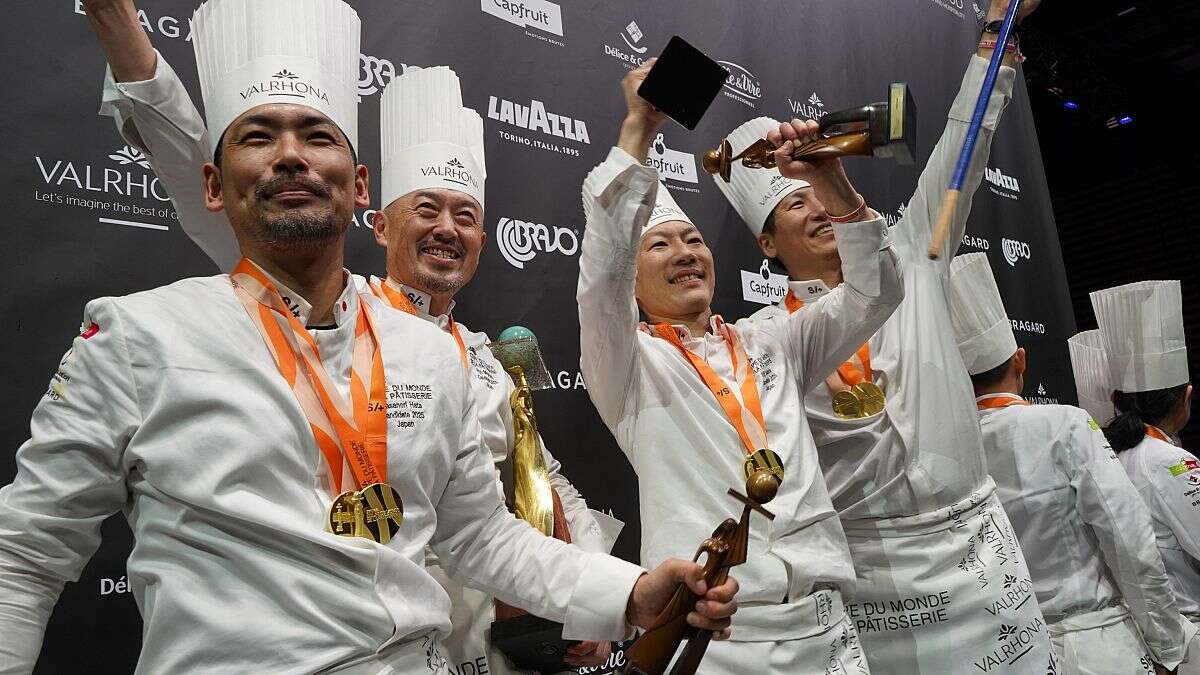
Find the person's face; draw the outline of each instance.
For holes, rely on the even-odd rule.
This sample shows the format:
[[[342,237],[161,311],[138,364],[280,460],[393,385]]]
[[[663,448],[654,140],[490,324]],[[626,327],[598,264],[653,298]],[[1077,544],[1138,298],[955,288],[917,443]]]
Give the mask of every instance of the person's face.
[[[436,188],[420,190],[401,196],[375,215],[373,223],[377,242],[387,248],[387,272],[395,280],[431,294],[454,294],[474,277],[487,236],[484,231],[482,207],[474,198],[456,190]]]
[[[777,259],[794,275],[801,272],[813,275],[832,264],[840,265],[832,224],[824,207],[817,198],[812,188],[804,187],[793,191],[777,204],[773,212],[775,225],[774,229],[770,234],[765,232],[758,237],[759,245],[765,256]]]
[[[323,244],[342,235],[352,220],[354,208],[369,205],[367,168],[355,165],[349,143],[341,130],[327,117],[309,107],[291,104],[270,104],[255,107],[238,118],[226,129],[222,142],[221,167],[205,164],[206,206],[210,211],[225,211],[240,240],[249,240],[274,247]]]
[[[683,221],[670,221],[657,225],[641,238],[636,263],[637,270],[635,295],[642,310],[653,317],[664,318],[676,318],[699,314],[707,310],[711,303],[715,286],[713,256],[696,226]]]

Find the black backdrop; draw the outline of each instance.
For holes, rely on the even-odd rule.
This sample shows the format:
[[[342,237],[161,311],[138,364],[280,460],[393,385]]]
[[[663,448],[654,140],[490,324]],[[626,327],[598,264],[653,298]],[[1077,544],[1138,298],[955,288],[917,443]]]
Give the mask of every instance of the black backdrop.
[[[578,370],[578,329],[574,299],[578,249],[584,224],[578,194],[583,176],[606,155],[624,111],[617,80],[679,33],[737,74],[694,133],[670,124],[655,151],[678,203],[698,222],[719,262],[715,309],[728,317],[743,317],[757,307],[743,300],[738,269],[758,270],[761,257],[745,228],[692,157],[750,116],[806,117],[883,98],[888,81],[907,80],[918,102],[920,162],[929,154],[977,39],[981,10],[967,0],[720,1],[548,0],[350,0],[363,18],[361,157],[378,177],[378,100],[380,87],[405,68],[447,64],[459,72],[466,102],[484,115],[489,175],[486,221],[490,236],[475,283],[459,296],[457,318],[491,334],[518,323],[536,332],[557,387],[536,396],[543,436],[594,509],[608,510],[627,523],[616,553],[636,560],[638,541],[635,477],[589,403]],[[0,123],[7,158],[0,169],[8,223],[3,235],[9,262],[0,274],[5,290],[0,307],[9,318],[0,345],[8,356],[0,425],[0,484],[15,472],[11,453],[28,437],[28,416],[75,333],[85,301],[91,297],[124,294],[217,270],[180,230],[167,196],[137,153],[124,146],[109,119],[97,116],[104,61],[77,0],[55,0],[7,7],[0,74],[7,91]],[[1003,118],[989,164],[989,178],[979,190],[963,250],[988,252],[1020,343],[1033,351],[1026,395],[1040,402],[1075,402],[1065,341],[1075,328],[1045,179],[1023,80],[1018,80],[1014,103]],[[140,645],[140,621],[122,575],[131,538],[119,515],[105,523],[105,542],[77,584],[69,584],[48,629],[39,672],[129,672]],[[199,100],[188,22],[197,0],[143,0],[139,3],[151,38]],[[851,178],[874,207],[895,217],[914,190],[918,169],[882,161],[848,160]],[[348,266],[360,274],[383,273],[383,257],[361,211],[347,238]]]

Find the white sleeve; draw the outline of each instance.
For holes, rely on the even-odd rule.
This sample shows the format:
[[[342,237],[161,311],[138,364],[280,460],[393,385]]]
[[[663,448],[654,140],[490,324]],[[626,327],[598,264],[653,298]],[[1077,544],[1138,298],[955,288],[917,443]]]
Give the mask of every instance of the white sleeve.
[[[1177,455],[1160,452],[1149,454],[1145,459],[1146,467],[1145,471],[1149,479],[1150,494],[1142,495],[1147,503],[1151,504],[1151,511],[1172,530],[1182,549],[1195,561],[1200,561],[1200,499],[1189,495],[1200,483],[1200,468],[1190,468],[1183,460],[1195,458],[1185,450],[1179,448]],[[1199,480],[1196,485],[1191,480]]]
[[[885,222],[881,217],[869,221],[835,224],[835,235],[842,264],[843,283],[825,296],[786,316],[780,315],[774,320],[786,321],[790,350],[799,361],[802,391],[807,392],[819,384],[878,330],[904,298],[897,257],[891,247]]]
[[[134,382],[119,316],[108,300],[93,300],[84,312],[84,327],[98,326],[93,335],[86,327],[63,358],[47,390],[31,416],[31,437],[16,454],[17,473],[13,483],[0,489],[0,636],[0,673],[31,673],[40,651],[45,625],[66,582],[76,580],[99,544],[102,520],[121,509],[128,499],[123,451],[141,421]]]
[[[1073,477],[1078,512],[1083,520],[1092,530],[1103,552],[1104,559],[1155,661],[1171,669],[1182,661],[1187,648],[1179,613],[1163,562],[1156,546],[1149,511],[1098,426],[1086,413],[1080,411],[1069,419],[1059,432],[1059,441],[1066,446],[1067,452],[1063,454],[1074,466],[1065,467]]]
[[[589,508],[583,497],[570,481],[561,472],[561,464],[550,453],[543,442],[542,446],[543,456],[548,469],[550,484],[560,498],[571,536],[572,544],[586,551],[601,553],[610,553],[623,524],[618,520]]]
[[[938,261],[929,261],[926,254],[943,197],[953,174],[986,72],[989,61],[977,56],[972,56],[959,91],[952,104],[944,131],[919,178],[917,188],[895,230],[898,248],[906,259],[923,264],[938,264],[946,274],[950,262],[962,241],[975,193],[983,177],[995,130],[1001,114],[1011,98],[1016,73],[1012,67],[1001,66],[978,136],[943,252]]]
[[[192,102],[183,84],[166,60],[158,53],[155,75],[151,80],[115,83],[110,70],[106,71],[100,114],[112,117],[125,141],[145,154],[153,170],[171,198],[183,230],[223,272],[231,271],[242,256],[226,214],[209,212],[205,207],[202,167],[212,159],[207,129],[203,119]]]
[[[620,424],[639,378],[637,332],[639,316],[634,295],[637,250],[642,226],[648,221],[654,206],[658,182],[655,170],[641,165],[625,151],[614,146],[605,161],[590,172],[583,185],[583,198],[587,222],[581,250],[577,298],[580,327],[581,369],[589,395],[601,417],[624,449],[632,446],[621,436]]]
[[[545,536],[508,512],[495,489],[495,468],[490,454],[481,441],[473,398],[464,377],[460,450],[449,482],[437,506],[437,528],[431,544],[447,573],[458,581],[496,596],[501,601],[530,611],[534,615],[564,623],[564,639],[597,640],[618,640],[626,636],[625,612],[629,596],[643,568],[603,554],[590,553]]]

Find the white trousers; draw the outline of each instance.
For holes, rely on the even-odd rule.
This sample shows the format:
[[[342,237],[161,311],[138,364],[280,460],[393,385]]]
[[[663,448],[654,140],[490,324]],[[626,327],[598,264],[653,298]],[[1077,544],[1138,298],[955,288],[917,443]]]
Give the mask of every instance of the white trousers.
[[[1059,675],[1154,675],[1152,659],[1132,618],[1124,605],[1074,616],[1050,625],[1049,631],[1059,662]]]
[[[750,605],[740,607],[733,620],[733,640],[711,642],[696,675],[868,675],[870,671],[853,624],[846,616],[840,593],[835,590],[820,590],[797,602],[780,605]]]
[[[1044,675],[1058,671],[1044,619],[1034,596],[1028,569],[1006,514],[994,493],[994,483],[990,479],[958,505],[908,518],[849,520],[843,522],[858,580],[856,596],[846,605],[868,658],[876,669],[889,675],[950,675],[969,674]]]

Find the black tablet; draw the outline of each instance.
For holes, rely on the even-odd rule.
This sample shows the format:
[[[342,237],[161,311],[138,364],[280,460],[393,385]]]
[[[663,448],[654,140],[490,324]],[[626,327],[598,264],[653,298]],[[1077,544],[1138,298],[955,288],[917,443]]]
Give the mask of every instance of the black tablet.
[[[729,73],[720,65],[680,37],[673,36],[638,89],[638,94],[649,103],[689,130],[693,130],[719,92]]]

